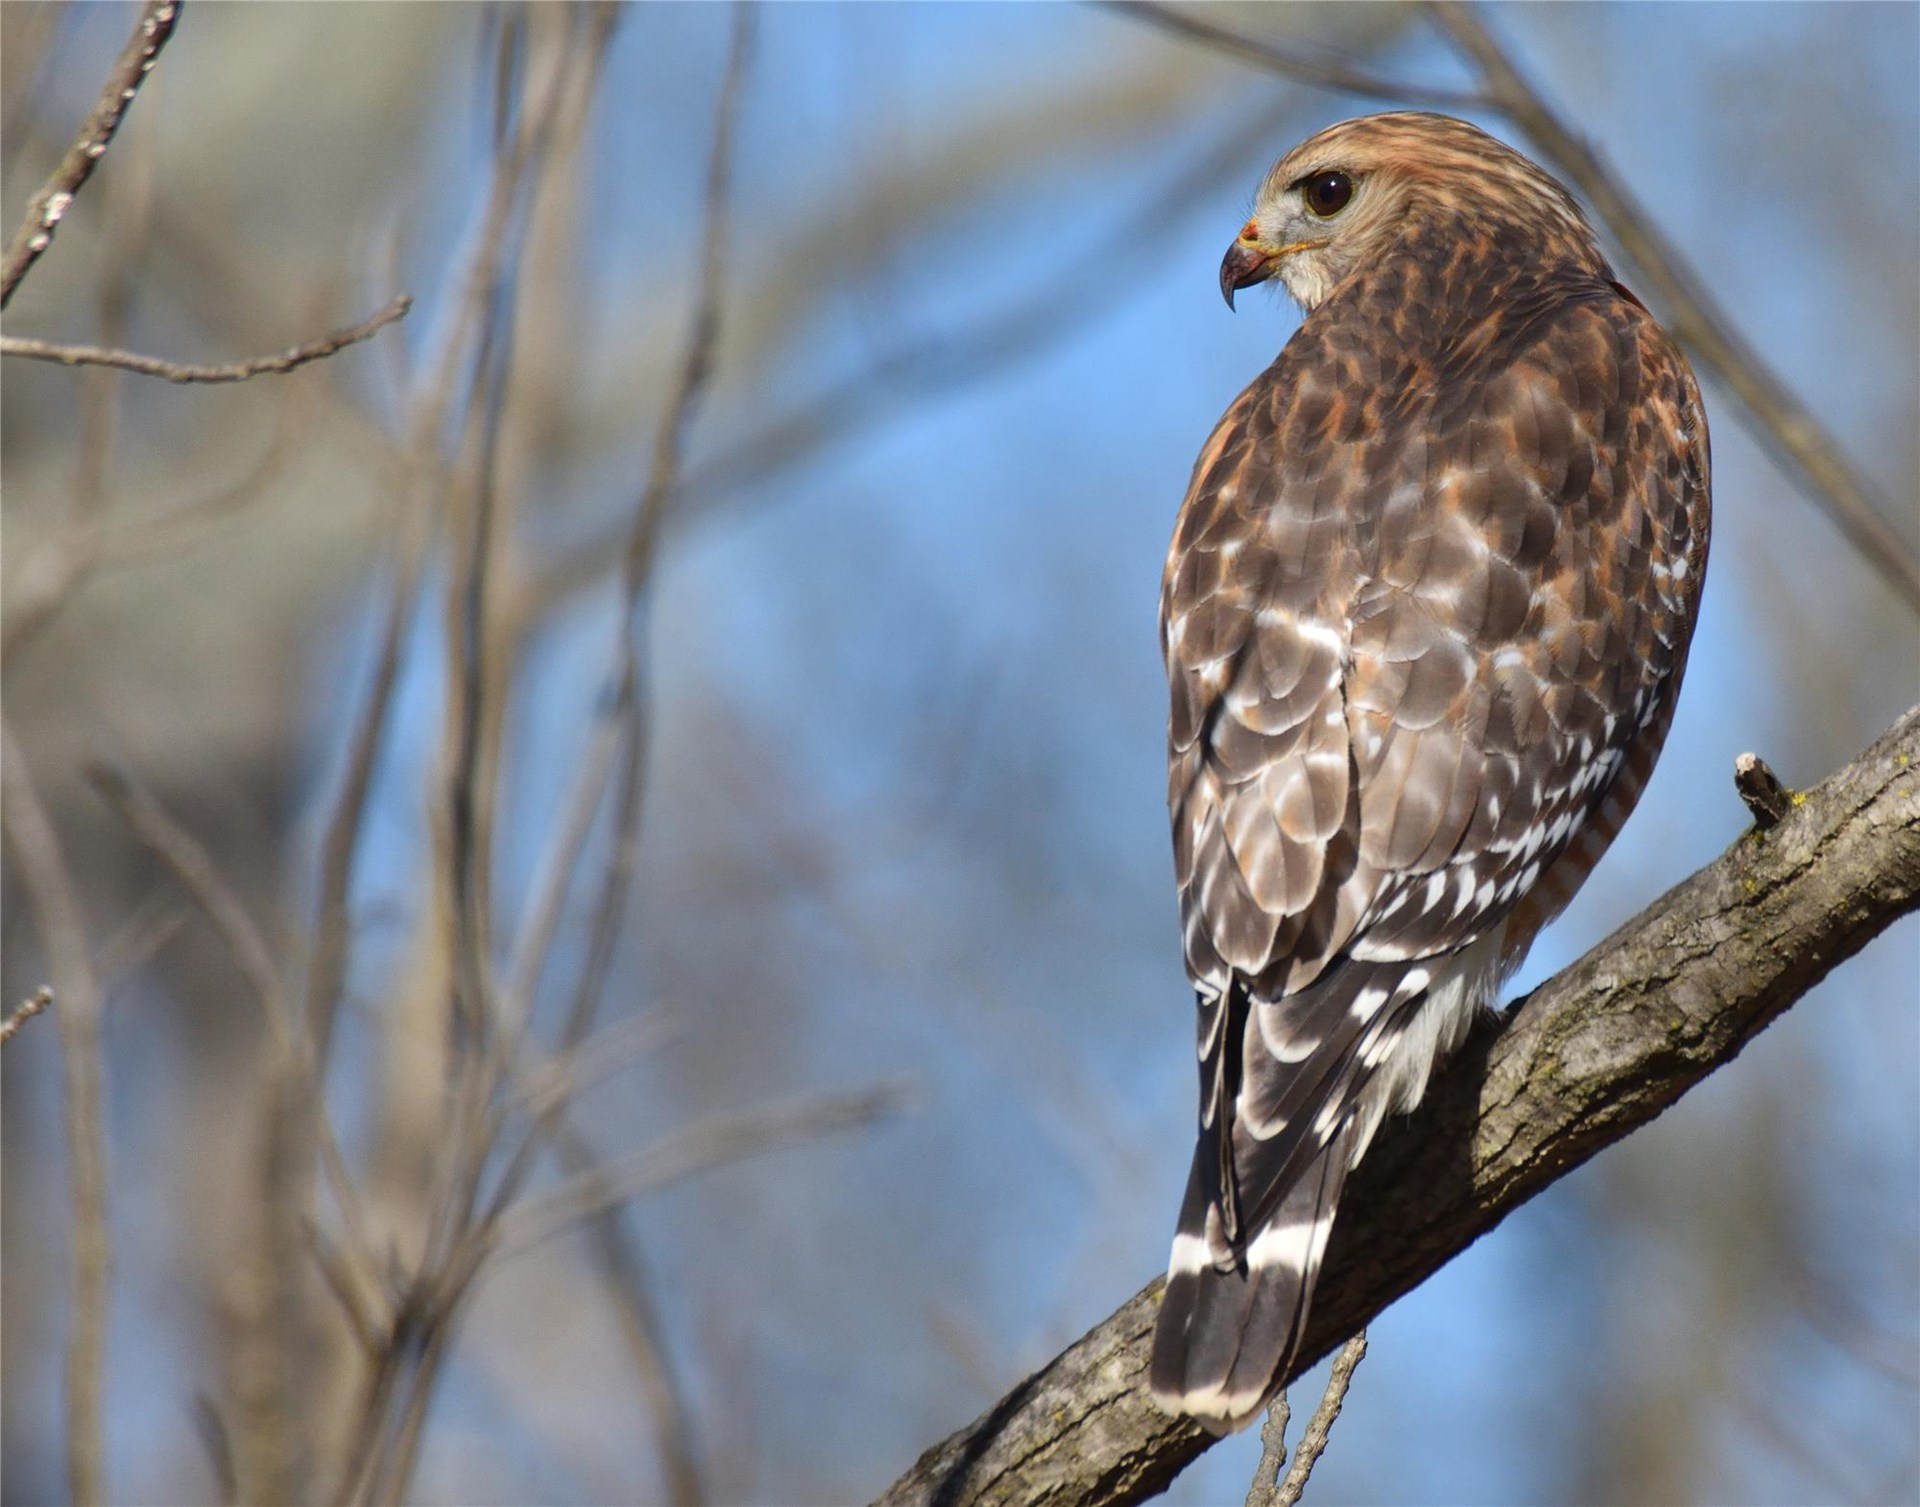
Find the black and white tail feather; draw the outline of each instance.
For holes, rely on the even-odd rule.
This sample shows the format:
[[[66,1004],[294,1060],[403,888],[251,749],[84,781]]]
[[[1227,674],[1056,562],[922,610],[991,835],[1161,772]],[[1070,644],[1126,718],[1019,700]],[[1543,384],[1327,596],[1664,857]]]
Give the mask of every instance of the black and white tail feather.
[[[1347,1175],[1360,1162],[1385,1114],[1413,1108],[1422,1096],[1434,1062],[1452,1050],[1499,986],[1501,929],[1445,956],[1413,962],[1339,961],[1307,988],[1275,1002],[1256,999],[1236,975],[1222,997],[1202,998],[1200,1023],[1201,1125],[1172,1251],[1150,1366],[1150,1388],[1161,1407],[1194,1417],[1215,1433],[1238,1429],[1259,1415],[1280,1385],[1304,1337],[1311,1299]]]

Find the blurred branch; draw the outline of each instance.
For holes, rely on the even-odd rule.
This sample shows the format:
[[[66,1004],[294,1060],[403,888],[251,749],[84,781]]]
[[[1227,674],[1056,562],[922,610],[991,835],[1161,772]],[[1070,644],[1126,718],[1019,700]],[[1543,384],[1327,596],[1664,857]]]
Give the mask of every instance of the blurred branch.
[[[1506,1019],[1483,1019],[1414,1117],[1391,1120],[1350,1186],[1291,1380],[1539,1192],[1659,1113],[1740,1050],[1835,967],[1920,904],[1920,706],[1863,754],[1818,786],[1773,830],[1745,833],[1729,850],[1523,1000]],[[1148,1398],[1144,1375],[1162,1283],[1156,1280],[975,1423],[929,1451],[880,1499],[884,1507],[1012,1507],[1020,1502],[1075,1507],[1137,1503],[1159,1491],[1215,1440],[1190,1420],[1163,1415]]]
[[[0,1045],[10,1040],[28,1020],[48,1009],[54,1002],[54,992],[50,986],[42,986],[0,1021]]]
[[[122,51],[78,135],[47,181],[29,202],[25,218],[0,257],[0,308],[4,308],[26,273],[51,244],[59,224],[109,146],[127,110],[173,32],[183,0],[147,0],[133,34]]]
[[[470,517],[453,534],[448,576],[449,685],[441,757],[443,791],[434,804],[435,944],[452,972],[448,1081],[441,1090],[446,1127],[433,1151],[428,1186],[413,1195],[424,1207],[426,1242],[371,1362],[335,1498],[360,1504],[403,1499],[461,1305],[476,1272],[467,1232],[493,1141],[496,1055],[479,1049],[493,1012],[489,884],[495,742],[481,690],[493,665],[485,599],[494,551],[495,459],[510,370],[511,321],[534,185],[552,167],[554,132],[572,94],[595,89],[611,29],[603,7],[581,34],[579,11],[510,10],[497,37],[498,119],[511,123],[496,136],[485,209],[438,357],[430,366],[411,419],[409,511],[424,523],[437,512],[447,474],[439,462],[446,418],[462,385],[467,399],[454,434],[477,466]],[[349,782],[334,813],[325,848],[322,906],[309,987],[309,1020],[323,1067],[349,948],[347,889],[382,726],[390,703],[404,622],[396,596],[386,622],[374,698],[366,708],[352,748]],[[423,535],[408,539],[407,601],[418,585]]]
[[[1153,0],[1092,0],[1097,8],[1206,44],[1213,49],[1272,70],[1311,87],[1446,110],[1473,112],[1497,107],[1490,96],[1477,92],[1440,88],[1369,73],[1338,57],[1249,36],[1204,19],[1194,6],[1157,3]]]
[[[703,196],[701,260],[694,312],[675,388],[657,434],[647,478],[636,503],[621,561],[621,602],[612,668],[586,754],[553,845],[544,856],[514,951],[505,1061],[511,1066],[531,1016],[561,914],[594,821],[612,779],[611,853],[601,880],[586,961],[560,1034],[561,1050],[571,1060],[589,1035],[612,965],[638,853],[647,743],[643,617],[662,520],[678,480],[685,443],[710,380],[723,316],[731,182],[756,20],[752,6],[735,3],[725,72],[718,93]],[[640,1256],[613,1216],[617,1203],[604,1203],[587,1213],[596,1256],[622,1321],[622,1331],[640,1373],[671,1500],[681,1507],[705,1500],[685,1405],[665,1352]],[[537,1108],[475,1231],[490,1248],[540,1149],[555,1137],[576,1186],[612,1187],[616,1181],[565,1121],[572,1088]]]
[[[1647,279],[1676,336],[1744,411],[1748,424],[1857,549],[1912,607],[1920,609],[1920,558],[1898,532],[1836,440],[1767,365],[1718,306],[1706,284],[1617,175],[1528,82],[1476,11],[1454,0],[1434,0],[1431,11],[1459,49],[1478,65],[1492,103],[1587,197],[1629,259]]]
[[[313,1076],[305,1039],[267,939],[206,849],[127,771],[96,763],[83,774],[143,846],[154,853],[204,913],[269,1024],[275,1045],[267,1080],[267,1211],[272,1248],[271,1279],[280,1318],[299,1308],[301,1251],[311,1257],[335,1293],[378,1290],[374,1252],[359,1198],[322,1097],[309,1089]],[[338,1254],[317,1222],[305,1214],[305,1139],[317,1139],[324,1171],[350,1240],[344,1254]],[[280,1417],[268,1417],[251,1397],[246,1445],[255,1449],[286,1426]],[[366,1338],[362,1307],[348,1310],[349,1319],[360,1319],[356,1338]],[[278,1331],[277,1344],[291,1344],[298,1327]],[[275,1367],[261,1364],[258,1375],[272,1379]],[[280,1402],[280,1394],[267,1389],[267,1398]]]
[[[204,847],[186,832],[126,770],[98,763],[85,770],[86,777],[132,832],[172,873],[209,919],[283,1049],[296,1039],[271,947]]]
[[[102,1403],[110,1274],[106,1128],[102,1093],[101,996],[88,948],[85,924],[60,842],[10,727],[0,717],[0,813],[61,1005],[59,1016],[66,1098],[65,1110],[72,1222],[70,1299],[65,1400],[68,1494],[76,1505],[107,1500]]]
[[[176,362],[128,351],[88,345],[65,344],[25,337],[0,336],[0,354],[72,366],[104,366],[184,384],[216,384],[243,381],[262,375],[290,372],[361,342],[405,316],[412,306],[411,295],[399,295],[368,319],[280,353],[237,362],[214,365]]]
[[[866,367],[792,406],[700,464],[690,467],[665,502],[667,521],[676,525],[709,515],[743,492],[836,445],[845,445],[903,412],[920,412],[931,402],[1003,374],[1112,314],[1119,302],[1149,285],[1133,273],[1177,226],[1268,140],[1295,105],[1288,100],[1241,120],[1153,191],[1073,247],[1045,257],[1049,270],[1006,304],[967,321],[964,327],[912,339],[882,353]],[[602,538],[553,564],[528,590],[526,611],[549,610],[556,600],[603,575],[612,550]],[[1079,274],[1088,265],[1102,265],[1109,276],[1094,280]]]
[[[100,495],[107,443],[88,453],[69,513],[53,539],[37,550],[8,596],[8,610],[0,627],[0,666],[7,666],[44,631],[97,572],[145,561],[204,539],[213,526],[259,497],[292,457],[297,430],[298,387],[287,389],[273,437],[256,462],[237,481],[150,517],[108,526],[99,519],[105,501]],[[83,380],[86,441],[110,435],[112,403]]]
[[[670,1507],[700,1507],[707,1501],[690,1414],[679,1376],[672,1361],[646,1261],[618,1206],[604,1206],[585,1218],[585,1235],[611,1300],[651,1418]],[[572,1179],[605,1175],[597,1156],[563,1115],[554,1135],[555,1149],[562,1168]]]
[[[716,1117],[666,1137],[656,1143],[567,1182],[505,1215],[495,1240],[502,1255],[518,1252],[570,1229],[599,1210],[613,1208],[698,1173],[850,1129],[863,1127],[902,1111],[906,1095],[900,1086],[882,1086],[854,1092],[831,1094]]]
[[[43,71],[70,0],[47,0],[40,4],[16,8],[16,30],[0,58],[0,98],[5,101],[4,115],[0,115],[0,172],[10,177],[25,145],[36,137],[29,124],[39,99]]]
[[[1284,1436],[1288,1410],[1284,1392],[1277,1396],[1270,1412],[1270,1429],[1262,1428],[1263,1457],[1245,1507],[1296,1507],[1313,1470],[1328,1443],[1331,1429],[1341,1412],[1354,1370],[1368,1351],[1364,1329],[1345,1343],[1336,1357],[1323,1395],[1310,1419],[1284,1479],[1279,1479],[1279,1467],[1285,1457]]]

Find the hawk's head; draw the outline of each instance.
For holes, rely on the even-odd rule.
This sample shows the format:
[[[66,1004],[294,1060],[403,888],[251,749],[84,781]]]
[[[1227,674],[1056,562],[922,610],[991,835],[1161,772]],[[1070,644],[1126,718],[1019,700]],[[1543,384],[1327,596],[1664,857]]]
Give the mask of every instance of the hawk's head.
[[[1555,180],[1519,153],[1463,120],[1422,112],[1395,112],[1342,121],[1307,140],[1278,162],[1262,184],[1251,216],[1221,264],[1220,283],[1230,307],[1236,290],[1275,278],[1310,312],[1356,269],[1377,264],[1440,220],[1457,245],[1460,237],[1518,238],[1533,257],[1563,255],[1604,269],[1604,261],[1576,202]]]

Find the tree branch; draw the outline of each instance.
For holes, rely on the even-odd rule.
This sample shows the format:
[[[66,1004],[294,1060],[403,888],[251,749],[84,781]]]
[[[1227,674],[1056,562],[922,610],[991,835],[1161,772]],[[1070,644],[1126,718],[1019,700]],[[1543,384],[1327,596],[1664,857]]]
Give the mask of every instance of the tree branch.
[[[1738,1051],[1842,961],[1920,903],[1920,708],[1911,710],[1863,756],[1805,794],[1775,828],[1748,831],[1726,852],[1526,998],[1507,1019],[1483,1018],[1415,1117],[1390,1122],[1351,1184],[1332,1238],[1307,1334],[1288,1381],[1559,1178],[1655,1116]],[[880,1500],[883,1507],[964,1507],[1046,1502],[1047,1507],[1113,1507],[1153,1496],[1214,1441],[1194,1423],[1159,1413],[1143,1384],[1161,1283],[1155,1281],[979,1420],[926,1453]]]
[[[103,366],[184,384],[217,384],[244,381],[261,375],[287,373],[367,339],[408,312],[413,301],[409,295],[399,295],[366,320],[279,353],[223,364],[178,362],[125,350],[80,344],[68,344],[27,337],[0,336],[0,355],[45,361],[68,366]]]
[[[182,0],[148,0],[132,35],[122,51],[78,135],[46,182],[29,203],[26,215],[0,258],[0,308],[4,308],[31,266],[50,245],[59,224],[106,151],[134,97],[173,33]]]
[[[0,820],[57,994],[65,1095],[66,1138],[72,1226],[68,1256],[70,1272],[65,1388],[67,1485],[74,1503],[106,1502],[105,1377],[112,1259],[108,1159],[101,1024],[104,1000],[88,941],[85,917],[64,850],[23,752],[4,718],[0,718]]]

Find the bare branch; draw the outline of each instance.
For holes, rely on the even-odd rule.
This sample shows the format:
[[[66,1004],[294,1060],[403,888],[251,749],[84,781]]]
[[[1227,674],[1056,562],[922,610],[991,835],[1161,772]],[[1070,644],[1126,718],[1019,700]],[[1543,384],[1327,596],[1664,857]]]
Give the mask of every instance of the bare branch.
[[[1130,274],[1167,232],[1218,189],[1297,107],[1285,98],[1232,127],[1138,203],[1046,260],[1051,270],[1099,261],[1112,275],[1112,283],[1046,272],[1003,306],[970,319],[965,327],[914,338],[880,354],[864,369],[801,401],[687,470],[667,501],[669,526],[705,517],[748,489],[836,445],[844,446],[897,415],[1006,372],[1113,312],[1116,302],[1150,281]],[[565,556],[528,591],[529,605],[543,607],[603,575],[612,546],[600,538]]]
[[[523,1250],[568,1229],[602,1209],[612,1208],[695,1174],[848,1129],[862,1127],[901,1111],[906,1099],[902,1087],[894,1085],[800,1100],[712,1118],[563,1185],[507,1214],[502,1221],[497,1243],[503,1254]]]
[[[77,1504],[106,1501],[103,1395],[111,1256],[100,1025],[102,998],[89,952],[84,920],[59,839],[37,790],[30,768],[4,719],[0,717],[0,813],[60,1002],[59,1022],[66,1097],[65,1112],[72,1222],[71,1277],[65,1401],[69,1498]]]
[[[54,1002],[54,990],[49,986],[42,986],[0,1021],[0,1045],[10,1040],[28,1020],[48,1009]]]
[[[639,502],[624,557],[627,602],[631,608],[644,588],[665,508],[679,474],[685,442],[709,381],[720,328],[727,251],[729,191],[734,164],[734,143],[754,33],[755,10],[746,0],[736,0],[732,40],[716,112],[716,126],[707,166],[700,278],[695,313],[676,388],[657,436],[647,484]]]
[[[1290,1420],[1291,1410],[1287,1391],[1283,1389],[1275,1394],[1261,1429],[1262,1457],[1256,1468],[1246,1499],[1246,1507],[1271,1507],[1280,1485],[1282,1471],[1287,1461],[1286,1432]]]
[[[1858,759],[1812,790],[1775,829],[1745,834],[1729,850],[1522,1001],[1507,1019],[1482,1021],[1414,1117],[1391,1121],[1350,1185],[1292,1378],[1548,1186],[1660,1112],[1725,1062],[1842,961],[1920,904],[1920,708],[1913,709]],[[1144,1379],[1161,1284],[1156,1280],[978,1421],[926,1453],[880,1500],[887,1507],[1115,1506],[1149,1498],[1215,1441],[1192,1421],[1163,1415],[1149,1399]]]
[[[278,1093],[306,1099],[311,1092],[311,1064],[305,1054],[306,1043],[269,942],[202,844],[186,831],[130,773],[105,764],[87,768],[87,778],[138,839],[165,865],[207,917],[267,1019],[281,1059],[276,1073],[285,1083]],[[324,1168],[350,1238],[349,1253],[366,1286],[374,1253],[358,1196],[323,1103],[316,1098],[306,1111],[311,1114]]]
[[[30,200],[25,218],[0,258],[0,308],[4,308],[29,269],[51,244],[59,224],[109,146],[127,110],[172,35],[183,0],[148,0],[137,24],[75,140],[44,185]]]
[[[1478,92],[1452,90],[1371,74],[1340,58],[1249,36],[1205,19],[1191,7],[1158,3],[1154,0],[1092,0],[1097,7],[1193,40],[1279,73],[1311,87],[1449,110],[1473,112],[1497,107],[1491,98]]]
[[[1717,304],[1703,280],[1594,148],[1568,125],[1527,80],[1475,10],[1454,0],[1435,0],[1430,9],[1458,47],[1481,69],[1493,106],[1509,118],[1593,206],[1666,313],[1672,332],[1742,409],[1749,426],[1865,558],[1912,607],[1920,608],[1920,558],[1896,529],[1838,443],[1764,361]]]
[[[399,295],[366,320],[279,353],[231,363],[213,365],[177,362],[123,350],[87,345],[66,344],[26,337],[0,336],[0,355],[45,361],[67,366],[103,366],[184,384],[217,384],[244,381],[261,375],[287,373],[369,339],[381,329],[403,318],[413,305],[411,295]]]
[[[205,496],[176,505],[155,516],[110,526],[102,521],[104,447],[89,456],[66,521],[52,540],[35,554],[8,595],[4,620],[0,620],[0,668],[8,667],[54,621],[97,573],[146,561],[203,540],[219,523],[262,495],[293,454],[298,390],[289,389],[271,442],[241,478]],[[83,381],[83,444],[104,432],[110,440],[112,403],[102,402],[93,382]]]
[[[707,1499],[683,1388],[665,1340],[665,1327],[652,1292],[650,1272],[639,1245],[617,1207],[607,1207],[587,1217],[584,1231],[590,1252],[599,1267],[649,1411],[670,1507],[700,1507]],[[563,1115],[554,1135],[556,1153],[567,1174],[575,1179],[606,1175],[596,1155]]]
[[[164,863],[207,916],[284,1049],[296,1040],[272,949],[204,847],[185,831],[127,771],[98,763],[85,771],[88,779],[138,839]]]
[[[1269,1503],[1260,1503],[1257,1507],[1296,1507],[1314,1467],[1326,1447],[1332,1426],[1341,1412],[1353,1372],[1367,1352],[1367,1333],[1363,1330],[1345,1343],[1336,1357],[1322,1398],[1310,1420],[1286,1475]]]

